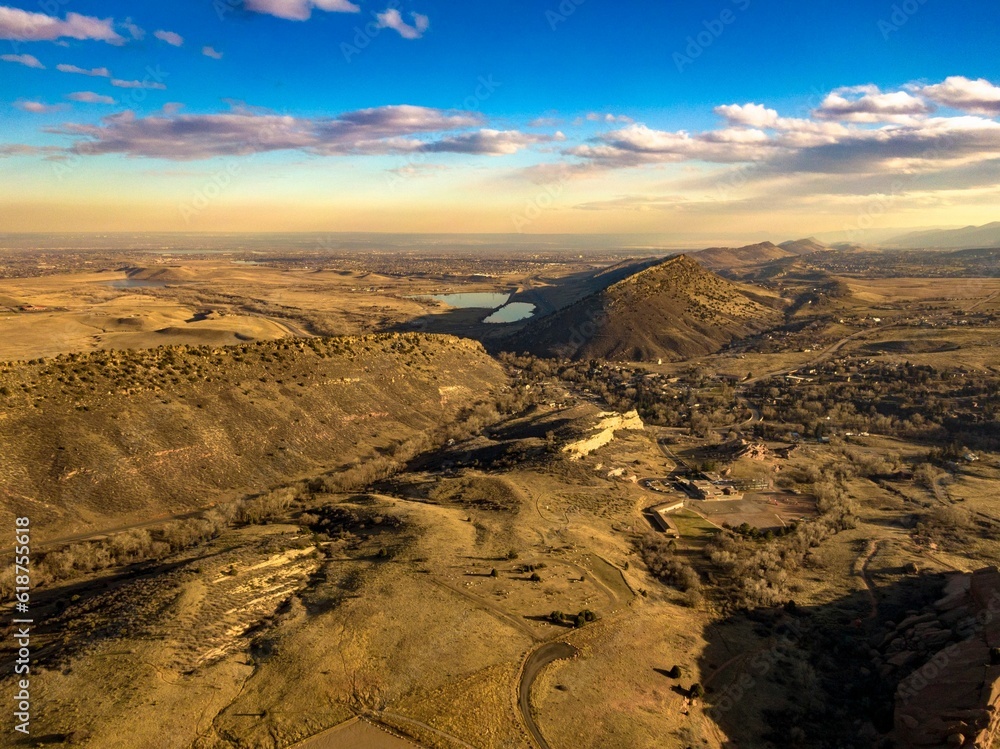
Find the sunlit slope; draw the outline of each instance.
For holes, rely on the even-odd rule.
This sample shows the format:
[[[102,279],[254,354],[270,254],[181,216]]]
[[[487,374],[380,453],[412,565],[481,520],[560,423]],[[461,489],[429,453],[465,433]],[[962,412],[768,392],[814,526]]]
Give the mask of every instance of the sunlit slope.
[[[0,479],[3,512],[30,514],[36,527],[58,526],[60,536],[91,527],[105,527],[116,521],[133,522],[208,504],[226,493],[263,489],[285,480],[380,457],[399,443],[450,419],[461,409],[503,383],[502,371],[477,343],[450,337],[415,334],[261,342],[221,348],[174,346],[132,351],[103,351],[0,366]]]

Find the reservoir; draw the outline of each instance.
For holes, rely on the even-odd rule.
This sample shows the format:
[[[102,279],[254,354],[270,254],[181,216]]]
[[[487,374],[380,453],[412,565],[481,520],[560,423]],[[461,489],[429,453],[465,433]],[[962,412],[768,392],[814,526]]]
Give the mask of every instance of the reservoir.
[[[425,295],[421,298],[431,298],[456,308],[473,308],[496,309],[506,304],[511,295],[507,293],[473,292],[460,293]]]
[[[511,323],[526,319],[532,316],[535,310],[535,305],[529,303],[519,302],[515,302],[507,304],[493,313],[484,320],[485,323]]]

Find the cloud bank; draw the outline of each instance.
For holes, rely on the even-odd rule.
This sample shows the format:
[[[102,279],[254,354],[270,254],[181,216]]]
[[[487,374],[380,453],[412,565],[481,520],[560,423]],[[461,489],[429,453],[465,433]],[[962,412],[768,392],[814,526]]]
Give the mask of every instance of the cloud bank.
[[[298,150],[322,156],[401,154],[419,152],[494,155],[512,154],[532,144],[553,139],[547,136],[481,128],[485,121],[477,113],[403,105],[354,111],[332,118],[306,118],[265,113],[238,107],[227,113],[204,115],[181,115],[174,112],[140,118],[130,111],[108,116],[99,125],[68,124],[57,131],[80,138],[72,148],[79,153],[95,154],[118,153],[136,157],[160,158],[180,161],[252,154],[283,150]],[[478,128],[472,132],[454,132]]]
[[[1000,115],[1000,89],[987,81],[952,77],[937,85],[910,85],[905,90],[885,92],[871,85],[837,89],[829,93],[808,117],[783,117],[775,110],[758,103],[721,105],[714,110],[725,122],[720,128],[699,132],[657,130],[640,123],[600,134],[584,144],[565,149],[563,155],[571,158],[570,167],[578,172],[639,167],[655,164],[693,161],[723,164],[754,164],[760,172],[795,173],[863,174],[878,170],[920,170],[973,162],[980,159],[1000,157],[1000,123],[991,118]],[[938,105],[963,111],[950,117],[937,112]]]

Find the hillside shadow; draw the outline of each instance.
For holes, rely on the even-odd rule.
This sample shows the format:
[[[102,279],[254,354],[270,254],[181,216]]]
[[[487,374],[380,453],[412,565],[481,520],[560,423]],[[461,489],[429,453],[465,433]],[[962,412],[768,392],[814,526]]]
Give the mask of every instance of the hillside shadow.
[[[547,285],[519,290],[509,296],[508,304],[523,303],[535,306],[534,315],[524,320],[501,324],[482,322],[495,310],[481,309],[440,308],[433,312],[387,327],[384,332],[422,332],[455,335],[479,340],[495,353],[527,326],[579,301],[635,273],[663,261],[662,256],[628,260],[607,268],[589,269],[561,276]]]
[[[800,749],[835,747],[863,747],[867,749],[887,749],[892,746],[894,697],[899,681],[935,655],[932,651],[901,669],[887,668],[876,649],[885,645],[886,631],[913,612],[927,610],[939,596],[945,579],[941,574],[905,577],[878,587],[878,615],[871,619],[871,598],[865,589],[820,606],[786,606],[737,612],[709,624],[702,634],[708,644],[697,662],[703,681],[705,711],[729,738],[724,747],[793,747]],[[692,688],[682,677],[682,688]]]

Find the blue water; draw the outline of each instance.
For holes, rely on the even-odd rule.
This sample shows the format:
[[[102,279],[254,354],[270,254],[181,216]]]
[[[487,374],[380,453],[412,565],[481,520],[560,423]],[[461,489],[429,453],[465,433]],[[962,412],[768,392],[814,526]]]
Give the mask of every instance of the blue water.
[[[534,315],[535,305],[529,303],[519,302],[515,302],[506,305],[496,311],[484,320],[485,323],[510,323],[515,322],[529,318]]]
[[[511,294],[503,293],[473,292],[461,293],[426,295],[425,299],[430,298],[443,302],[451,307],[460,308],[471,308],[496,309],[505,306]]]

